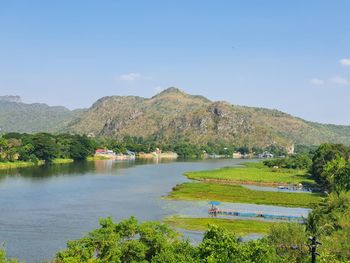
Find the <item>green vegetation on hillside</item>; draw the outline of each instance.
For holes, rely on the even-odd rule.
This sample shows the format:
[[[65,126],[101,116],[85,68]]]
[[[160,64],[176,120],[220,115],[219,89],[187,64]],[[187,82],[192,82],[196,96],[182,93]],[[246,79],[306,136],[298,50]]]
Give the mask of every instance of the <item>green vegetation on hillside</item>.
[[[44,104],[27,104],[20,102],[20,98],[11,96],[0,98],[0,131],[5,132],[65,132],[116,138],[120,141],[127,136],[156,140],[158,143],[171,144],[173,140],[180,141],[185,138],[187,143],[200,146],[210,143],[223,143],[229,146],[233,144],[240,146],[264,148],[271,146],[278,146],[284,148],[293,144],[312,145],[318,145],[323,142],[342,143],[350,145],[350,126],[320,124],[306,121],[276,110],[232,105],[226,102],[213,102],[201,96],[195,96],[187,94],[176,88],[170,88],[149,99],[133,96],[114,96],[101,98],[87,110],[77,110],[71,111],[63,107],[51,107]]]
[[[271,145],[276,145],[284,147],[294,144],[313,145],[318,145],[324,142],[342,143],[350,145],[350,126],[325,125],[309,122],[282,112],[275,110],[232,105],[226,102],[213,102],[200,96],[193,96],[175,88],[170,88],[149,99],[133,96],[120,97],[120,96],[105,97],[99,100],[89,109],[68,126],[67,130],[81,134],[91,134],[121,139],[126,136],[141,137],[145,139],[156,138],[158,142],[168,143],[180,137],[188,139],[189,143],[196,145],[204,145],[210,142],[223,142],[229,145],[233,144],[241,146],[266,148]]]
[[[214,170],[204,171],[188,172],[184,174],[190,179],[201,180],[215,180],[230,183],[230,182],[237,183],[251,182],[260,183],[267,183],[276,184],[281,183],[288,184],[309,183],[307,184],[313,183],[313,180],[307,175],[305,170],[273,168],[266,167],[263,163],[247,163],[243,164],[243,167],[227,167]]]
[[[4,98],[0,99],[0,130],[3,132],[24,132],[28,133],[37,132],[56,132],[63,129],[72,121],[82,114],[83,110],[77,110],[71,111],[64,107],[52,107],[45,104],[36,103],[32,104],[27,104],[20,102],[20,98],[13,100]]]
[[[318,194],[273,192],[251,190],[238,185],[228,185],[208,183],[202,183],[193,182],[189,183],[184,183],[173,188],[173,190],[167,198],[175,200],[204,200],[209,201],[214,200],[226,202],[243,203],[248,203],[294,207],[311,207],[319,201],[321,196]]]

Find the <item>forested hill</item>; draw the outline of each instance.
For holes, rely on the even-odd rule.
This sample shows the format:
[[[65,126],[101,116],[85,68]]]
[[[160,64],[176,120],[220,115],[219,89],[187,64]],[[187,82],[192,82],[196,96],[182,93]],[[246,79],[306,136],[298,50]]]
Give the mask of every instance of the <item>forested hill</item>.
[[[116,137],[121,138],[127,135],[147,138],[151,137],[155,139],[166,141],[182,138],[196,144],[202,144],[210,142],[228,142],[236,145],[259,146],[263,147],[273,144],[287,146],[293,143],[299,144],[312,145],[328,142],[350,144],[350,126],[330,125],[309,122],[282,112],[275,110],[231,105],[225,101],[213,102],[201,96],[195,96],[187,94],[176,88],[169,88],[151,98],[145,98],[133,96],[122,97],[118,96],[105,97],[99,100],[88,110],[68,126],[68,130],[72,132]]]
[[[0,132],[25,132],[29,133],[42,131],[49,132],[57,132],[82,113],[82,110],[77,110],[71,111],[64,107],[59,106],[53,107],[43,104],[38,103],[30,104],[22,103],[20,97],[16,96],[0,96]]]

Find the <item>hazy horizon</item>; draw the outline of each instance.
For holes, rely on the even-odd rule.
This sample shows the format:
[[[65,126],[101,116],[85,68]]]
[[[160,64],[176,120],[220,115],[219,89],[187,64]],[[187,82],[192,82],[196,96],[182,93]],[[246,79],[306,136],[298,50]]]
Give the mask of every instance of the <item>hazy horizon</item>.
[[[28,1],[15,0],[0,3],[0,95],[20,95],[25,103],[37,102],[62,106],[72,109],[89,107],[100,97],[115,95],[132,95],[150,97],[166,87],[175,86],[188,93],[202,95],[213,101],[224,100],[231,104],[276,109],[307,120],[324,123],[350,125],[350,116],[347,109],[350,98],[350,36],[348,11],[350,7],[350,2],[342,0],[330,1],[321,0],[284,2],[278,1],[223,1],[219,3],[210,1],[184,1],[164,2],[159,0],[141,1],[106,1],[102,3],[81,1],[69,1],[49,2],[36,0]]]

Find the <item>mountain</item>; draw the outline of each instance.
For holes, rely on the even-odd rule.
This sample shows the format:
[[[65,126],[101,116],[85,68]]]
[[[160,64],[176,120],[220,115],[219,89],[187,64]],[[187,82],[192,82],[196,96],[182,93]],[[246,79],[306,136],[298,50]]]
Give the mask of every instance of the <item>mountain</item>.
[[[196,144],[220,141],[238,145],[259,146],[263,147],[275,144],[283,146],[290,146],[294,144],[315,145],[325,142],[333,142],[350,144],[350,126],[330,125],[309,122],[304,120],[276,110],[232,105],[223,101],[213,102],[201,96],[189,95],[176,88],[169,88],[151,98],[145,98],[134,96],[113,96],[101,98],[89,109],[68,125],[68,130],[75,133],[100,135],[121,138],[125,135],[156,138],[160,140],[169,140],[180,137],[185,138]]]
[[[0,96],[0,131],[3,132],[28,132],[27,133],[43,131],[48,132],[55,132],[60,130],[73,120],[80,116],[83,111],[79,110],[70,111],[69,109],[59,106],[52,107],[45,104],[38,103],[30,104],[22,103],[20,96]]]
[[[4,96],[0,96],[0,101],[15,102],[19,103],[22,102],[21,98],[20,96],[6,95]]]

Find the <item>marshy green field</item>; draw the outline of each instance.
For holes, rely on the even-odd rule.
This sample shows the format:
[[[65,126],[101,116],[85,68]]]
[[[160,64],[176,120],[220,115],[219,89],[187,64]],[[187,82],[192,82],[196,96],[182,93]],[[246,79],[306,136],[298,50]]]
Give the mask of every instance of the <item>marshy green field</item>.
[[[249,220],[233,219],[211,218],[195,218],[187,217],[173,216],[164,219],[164,222],[170,225],[175,228],[190,230],[203,231],[207,230],[209,224],[219,226],[225,229],[229,232],[234,233],[240,235],[245,235],[253,233],[260,234],[267,234],[269,231],[271,226],[275,224],[286,224],[284,223],[278,223],[265,221]]]
[[[231,185],[197,182],[191,182],[185,183],[176,186],[168,196],[169,199],[178,200],[205,200],[209,201],[213,200],[225,202],[240,203],[248,203],[257,204],[274,205],[290,207],[301,207],[310,208],[321,200],[321,195],[314,193],[296,193],[274,192],[251,190],[239,185]]]
[[[305,170],[270,168],[266,166],[261,162],[256,163],[246,163],[239,167],[226,167],[218,169],[205,171],[188,172],[184,174],[190,179],[197,180],[219,181],[223,183],[227,182],[228,183],[257,183],[276,184],[280,183],[285,184],[296,184],[301,183],[312,184],[315,182],[311,179],[310,179]]]

